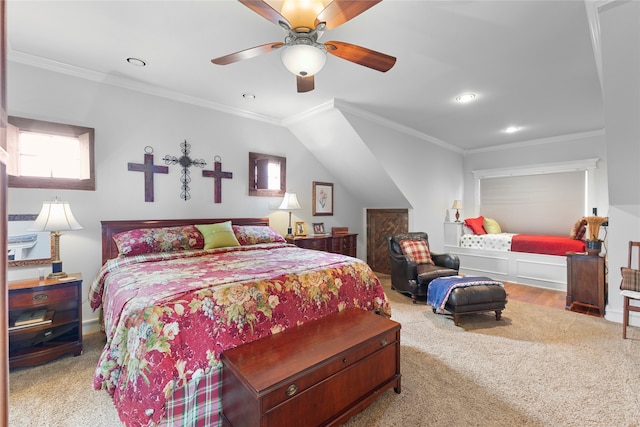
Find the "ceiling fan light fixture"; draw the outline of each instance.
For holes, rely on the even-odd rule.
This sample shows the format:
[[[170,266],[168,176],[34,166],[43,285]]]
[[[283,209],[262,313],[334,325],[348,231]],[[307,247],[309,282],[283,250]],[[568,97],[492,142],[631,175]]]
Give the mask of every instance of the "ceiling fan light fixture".
[[[319,72],[324,66],[326,62],[326,52],[322,49],[311,45],[301,44],[283,47],[281,54],[281,59],[286,68],[292,73],[299,76],[304,77],[312,76]]]

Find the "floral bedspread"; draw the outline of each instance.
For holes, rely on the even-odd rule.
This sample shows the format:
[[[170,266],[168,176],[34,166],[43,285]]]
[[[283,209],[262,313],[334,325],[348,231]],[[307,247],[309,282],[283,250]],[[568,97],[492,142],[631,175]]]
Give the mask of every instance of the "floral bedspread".
[[[121,420],[130,426],[155,425],[165,416],[165,403],[174,390],[221,367],[219,357],[222,351],[350,307],[358,307],[390,316],[390,308],[382,287],[367,264],[358,259],[322,252],[302,249],[283,243],[275,243],[209,250],[150,254],[111,260],[104,265],[91,287],[89,298],[94,310],[102,304],[107,341],[94,375],[94,388],[106,390],[112,395]]]

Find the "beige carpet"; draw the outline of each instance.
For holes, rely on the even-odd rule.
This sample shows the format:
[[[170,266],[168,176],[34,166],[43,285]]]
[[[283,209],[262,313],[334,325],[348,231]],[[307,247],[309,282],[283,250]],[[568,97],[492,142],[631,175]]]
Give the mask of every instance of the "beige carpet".
[[[401,370],[402,374],[402,393],[386,392],[364,412],[350,420],[348,427],[383,426],[602,426],[640,426],[640,328],[629,328],[629,339],[622,341],[620,325],[590,316],[511,301],[503,313],[503,320],[496,322],[492,314],[477,314],[464,316],[460,327],[454,326],[451,317],[433,314],[429,306],[412,304],[410,299],[388,289],[388,279],[384,279],[393,312],[393,319],[402,324]],[[66,357],[39,367],[12,370],[10,374],[10,426],[118,426],[118,418],[107,393],[91,389],[92,375],[102,344],[100,335],[85,337],[85,353],[79,357]]]

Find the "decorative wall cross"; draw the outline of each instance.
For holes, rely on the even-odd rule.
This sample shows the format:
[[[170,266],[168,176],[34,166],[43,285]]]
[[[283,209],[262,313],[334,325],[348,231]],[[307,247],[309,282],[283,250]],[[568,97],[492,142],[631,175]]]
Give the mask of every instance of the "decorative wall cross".
[[[214,203],[221,203],[221,186],[222,178],[232,179],[232,172],[223,172],[221,166],[221,160],[220,156],[214,156],[214,170],[203,170],[202,173],[203,177],[214,177]]]
[[[174,156],[166,155],[163,159],[167,165],[172,164],[177,164],[179,163],[182,168],[181,180],[182,186],[182,191],[179,197],[185,201],[191,198],[188,183],[191,181],[190,176],[189,167],[194,166],[203,168],[206,164],[205,160],[199,159],[193,160],[188,156],[191,146],[186,140],[180,144],[183,155],[179,158]]]
[[[149,146],[145,146],[144,164],[134,163],[128,163],[128,171],[137,171],[144,172],[145,202],[154,202],[154,174],[157,173],[168,174],[168,166],[159,166],[153,165],[153,148]]]

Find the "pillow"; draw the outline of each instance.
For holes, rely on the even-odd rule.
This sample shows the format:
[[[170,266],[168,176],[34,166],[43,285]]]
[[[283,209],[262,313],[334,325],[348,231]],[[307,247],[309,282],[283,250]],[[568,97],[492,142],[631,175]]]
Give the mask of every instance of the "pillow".
[[[582,218],[576,222],[573,227],[570,233],[570,238],[578,240],[582,240],[585,234],[586,234],[587,222],[585,218]]]
[[[498,234],[502,232],[500,226],[497,221],[491,218],[486,218],[485,216],[483,223],[484,228],[487,234]]]
[[[231,221],[221,222],[223,223],[210,224],[196,225],[197,229],[201,232],[204,238],[204,249],[212,249],[222,247],[227,247],[240,246],[240,245],[232,229]]]
[[[268,226],[237,226],[235,224],[232,228],[240,245],[249,245],[263,243],[269,243],[286,242],[285,238],[276,230]]]
[[[402,249],[403,254],[411,258],[418,264],[434,264],[433,260],[432,260],[427,242],[423,239],[414,240],[406,239],[399,242]]]
[[[156,228],[137,229],[126,231],[112,236],[115,242],[120,256],[130,256],[148,253],[165,252],[180,250],[201,249],[204,245],[204,240],[202,235],[194,225],[181,226]]]
[[[469,218],[465,219],[464,224],[468,226],[474,233],[475,234],[479,235],[483,234],[487,234],[486,230],[484,228],[484,216],[480,216],[476,218]]]

